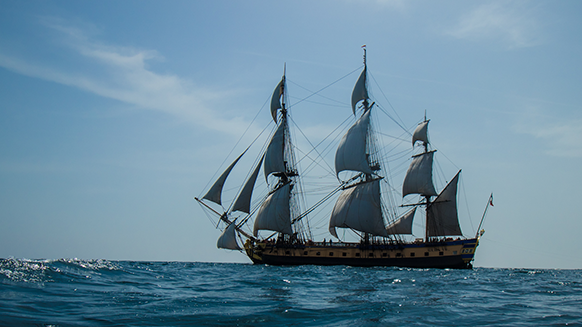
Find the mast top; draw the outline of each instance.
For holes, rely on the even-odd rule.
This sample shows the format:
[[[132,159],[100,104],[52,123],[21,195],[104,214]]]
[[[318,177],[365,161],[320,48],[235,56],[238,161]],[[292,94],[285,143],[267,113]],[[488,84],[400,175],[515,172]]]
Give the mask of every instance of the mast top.
[[[285,91],[286,75],[286,61],[284,64],[284,73],[282,77],[281,83],[281,111],[283,119],[285,119],[287,114],[287,110],[285,100],[285,95],[286,89]]]
[[[366,45],[363,45],[362,48],[364,52],[363,57],[363,63],[365,67],[366,65]]]

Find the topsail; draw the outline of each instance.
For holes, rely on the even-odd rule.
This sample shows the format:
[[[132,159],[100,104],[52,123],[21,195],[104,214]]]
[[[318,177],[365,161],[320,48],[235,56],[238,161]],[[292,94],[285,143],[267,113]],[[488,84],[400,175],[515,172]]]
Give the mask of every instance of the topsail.
[[[437,195],[432,179],[433,163],[433,159],[434,151],[428,151],[428,126],[429,120],[425,120],[418,125],[413,134],[412,139],[412,145],[414,146],[417,141],[422,141],[425,152],[414,156],[405,177],[403,184],[403,196],[410,194],[419,194],[426,197],[429,197]]]
[[[432,196],[437,195],[432,181],[433,151],[429,152],[423,153],[413,157],[413,159],[406,174],[403,184],[403,196],[410,194],[420,194],[424,196]]]
[[[282,173],[286,171],[284,156],[285,144],[285,136],[286,122],[282,121],[279,125],[270,142],[266,152],[264,162],[264,173],[266,178],[272,173]]]
[[[342,171],[347,170],[355,171],[369,174],[373,173],[368,161],[368,155],[366,150],[367,146],[367,138],[370,122],[371,109],[366,111],[348,131],[341,140],[336,152],[335,161],[336,174],[338,174]]]

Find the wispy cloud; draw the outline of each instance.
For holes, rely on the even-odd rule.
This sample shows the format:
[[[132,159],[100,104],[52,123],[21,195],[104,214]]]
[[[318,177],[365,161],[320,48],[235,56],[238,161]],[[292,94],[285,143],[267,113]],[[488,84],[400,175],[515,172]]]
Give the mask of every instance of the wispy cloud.
[[[534,46],[540,44],[539,35],[539,24],[535,16],[535,8],[528,7],[529,2],[503,1],[483,4],[460,17],[457,24],[446,31],[446,33],[457,38],[477,41],[490,40],[494,40],[499,42],[510,48],[520,48]]]
[[[523,119],[519,123],[515,124],[513,128],[515,133],[530,135],[543,142],[544,154],[560,157],[573,157],[578,158],[582,157],[582,145],[579,140],[582,140],[582,119],[565,119],[543,114],[538,109],[532,109],[528,115],[522,115]]]
[[[74,58],[80,60],[86,68],[76,70],[69,67],[52,65],[48,63],[37,63],[0,53],[0,65],[14,72],[78,88],[101,96],[118,100],[145,109],[163,112],[188,120],[205,127],[239,135],[247,125],[239,120],[221,117],[219,113],[210,109],[208,104],[217,99],[224,98],[227,92],[197,86],[192,82],[175,75],[157,73],[148,68],[148,61],[165,59],[154,50],[146,50],[100,43],[89,36],[95,32],[89,27],[85,29],[69,25],[59,19],[45,17],[40,20],[43,25],[56,32],[63,40],[61,46],[66,50],[73,54]]]

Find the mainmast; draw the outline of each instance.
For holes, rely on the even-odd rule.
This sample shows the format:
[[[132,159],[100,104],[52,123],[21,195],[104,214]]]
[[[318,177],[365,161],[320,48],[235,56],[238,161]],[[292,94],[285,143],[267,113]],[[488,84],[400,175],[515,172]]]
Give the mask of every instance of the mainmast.
[[[364,67],[353,89],[351,100],[353,112],[355,116],[357,105],[362,100],[361,115],[343,137],[338,146],[335,158],[335,164],[336,174],[339,180],[339,173],[343,171],[353,171],[356,175],[342,182],[342,191],[333,209],[329,224],[329,231],[334,237],[338,237],[336,227],[349,228],[363,233],[364,242],[368,239],[369,235],[388,236],[382,213],[380,186],[381,177],[375,174],[380,168],[379,164],[372,162],[371,155],[374,150],[370,143],[370,121],[373,104],[369,104],[367,85],[367,73],[366,50],[364,45]]]

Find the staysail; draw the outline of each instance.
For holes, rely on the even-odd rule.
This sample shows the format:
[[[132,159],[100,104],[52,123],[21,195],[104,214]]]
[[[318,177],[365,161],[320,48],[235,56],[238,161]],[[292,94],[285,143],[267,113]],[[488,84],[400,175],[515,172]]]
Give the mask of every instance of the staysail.
[[[217,204],[222,205],[221,195],[224,184],[228,176],[236,164],[246,151],[244,151],[223,173],[215,182],[208,192],[202,197]]]
[[[217,241],[217,247],[220,248],[234,250],[239,250],[241,249],[237,242],[236,237],[236,220],[227,226]]]
[[[462,233],[459,225],[457,209],[457,202],[456,198],[457,194],[457,187],[460,170],[433,202],[427,207],[427,237],[436,236],[451,236],[462,235]]]
[[[417,208],[415,207],[387,227],[386,228],[387,232],[391,235],[402,234],[412,234],[412,227],[414,215]]]
[[[264,156],[259,160],[259,162],[253,172],[243,187],[239,195],[233,205],[231,211],[239,211],[247,213],[250,213],[251,202],[253,189],[261,166]]]

